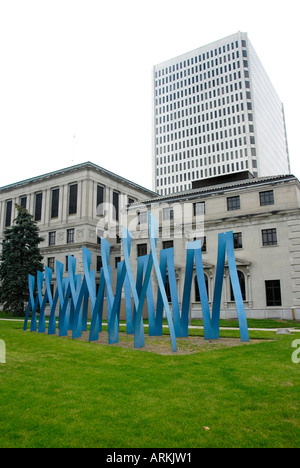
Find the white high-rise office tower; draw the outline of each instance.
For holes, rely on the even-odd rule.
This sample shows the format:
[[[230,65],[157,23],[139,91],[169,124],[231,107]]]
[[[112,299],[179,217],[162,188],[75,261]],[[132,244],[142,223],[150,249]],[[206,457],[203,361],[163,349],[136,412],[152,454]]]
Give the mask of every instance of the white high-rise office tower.
[[[274,88],[252,46],[246,33],[238,33],[162,63],[154,67],[154,122],[153,187],[161,196],[191,188],[193,181],[235,172],[248,171],[255,176],[264,176],[290,173],[290,169],[283,106]]]

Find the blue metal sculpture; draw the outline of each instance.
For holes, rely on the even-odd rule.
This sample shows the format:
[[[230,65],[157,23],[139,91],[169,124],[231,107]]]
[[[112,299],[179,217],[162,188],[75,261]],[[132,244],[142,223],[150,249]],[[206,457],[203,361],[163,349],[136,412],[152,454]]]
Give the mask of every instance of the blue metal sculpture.
[[[237,271],[234,253],[233,232],[230,231],[225,233],[219,234],[218,239],[218,255],[216,276],[212,312],[212,338],[214,339],[219,338],[219,329],[220,309],[222,289],[225,265],[225,256],[227,251],[228,266],[235,300],[237,309],[239,324],[241,339],[243,341],[249,341],[248,327],[246,317]]]
[[[124,262],[126,269],[129,284],[133,299],[134,305],[133,319],[132,320],[134,336],[134,345],[136,348],[145,346],[144,328],[143,323],[142,314],[144,303],[152,268],[152,262],[149,256],[148,259],[144,282],[142,285],[143,266],[140,261],[138,264],[137,275],[137,284],[135,284],[130,262],[130,253],[132,237],[129,231],[123,228],[122,235],[123,242]]]
[[[60,304],[59,313],[59,336],[67,336],[68,333],[69,317],[70,314],[69,307],[70,285],[69,278],[63,278],[64,267],[62,263],[56,260],[56,276],[57,288],[59,299]]]
[[[34,295],[35,277],[29,274],[28,277],[29,294],[29,298],[26,310],[23,328],[23,330],[26,330],[27,328],[30,311],[32,310],[31,323],[31,331],[36,331],[36,314],[37,302],[38,298],[34,299]]]
[[[158,286],[164,307],[167,318],[170,333],[172,348],[173,352],[177,350],[176,338],[172,316],[168,300],[166,293],[165,287],[160,269],[156,252],[156,242],[158,235],[158,222],[149,212],[149,227],[150,247],[151,255],[158,283]],[[161,268],[164,269],[164,261]]]
[[[158,221],[149,212],[149,224],[150,254],[138,259],[136,280],[133,275],[130,259],[132,236],[128,230],[123,228],[122,233],[124,261],[118,263],[116,288],[114,295],[111,278],[111,269],[109,265],[110,243],[101,237],[102,267],[100,273],[100,283],[97,294],[95,286],[95,271],[91,269],[91,252],[83,246],[82,252],[84,273],[83,277],[76,274],[76,259],[69,255],[68,260],[69,269],[67,278],[64,278],[63,264],[56,262],[56,277],[57,287],[53,298],[51,292],[52,269],[45,268],[45,292],[43,297],[44,274],[37,271],[37,295],[34,299],[35,278],[29,274],[29,299],[24,322],[24,331],[27,327],[30,311],[32,311],[31,331],[37,331],[37,321],[36,316],[38,305],[40,309],[38,332],[43,334],[46,330],[45,317],[45,308],[48,301],[50,308],[48,334],[56,334],[56,324],[55,313],[59,302],[58,319],[59,336],[67,336],[68,330],[72,330],[72,338],[80,337],[83,331],[87,331],[87,316],[89,302],[91,307],[91,322],[89,336],[90,341],[97,341],[102,328],[104,294],[106,289],[107,301],[108,344],[117,343],[119,339],[119,329],[121,300],[123,289],[125,294],[126,324],[126,332],[134,335],[134,348],[145,347],[145,337],[142,313],[145,303],[147,303],[149,324],[149,336],[162,336],[163,311],[166,314],[173,353],[177,350],[176,337],[187,337],[193,275],[193,270],[195,265],[202,309],[205,339],[218,339],[220,332],[220,310],[226,252],[230,277],[237,309],[240,331],[241,341],[249,341],[247,321],[235,262],[232,231],[218,235],[218,250],[216,276],[212,312],[210,312],[202,259],[201,241],[187,242],[186,268],[181,311],[177,290],[173,248],[161,250],[159,261],[156,250],[158,235]],[[154,272],[157,281],[158,291],[155,309],[151,276]],[[171,300],[171,309],[166,292],[167,274]]]

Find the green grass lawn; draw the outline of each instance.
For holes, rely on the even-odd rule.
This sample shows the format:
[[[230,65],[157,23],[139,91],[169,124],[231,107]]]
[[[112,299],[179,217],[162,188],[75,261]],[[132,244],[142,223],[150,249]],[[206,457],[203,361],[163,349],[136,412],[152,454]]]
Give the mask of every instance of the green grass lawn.
[[[300,447],[299,387],[300,365],[292,362],[292,341],[300,338],[300,334],[286,335],[277,335],[273,332],[250,332],[250,338],[271,338],[267,341],[228,348],[209,350],[189,355],[172,354],[164,356],[140,350],[133,350],[35,333],[22,331],[22,322],[1,322],[0,323],[0,338],[6,342],[6,364],[0,364],[0,412],[1,416],[0,447],[94,447],[117,448],[186,448],[209,447]],[[220,336],[237,336],[232,331],[226,330]]]

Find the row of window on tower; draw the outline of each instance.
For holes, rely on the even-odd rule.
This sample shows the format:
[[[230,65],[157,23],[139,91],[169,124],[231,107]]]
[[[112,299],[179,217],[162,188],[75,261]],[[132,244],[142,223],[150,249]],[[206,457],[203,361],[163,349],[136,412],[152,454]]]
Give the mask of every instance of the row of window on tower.
[[[226,63],[226,54],[228,61],[233,60],[239,57],[239,51],[232,52],[232,57],[227,53],[239,48],[239,41],[235,41],[203,53],[177,63],[170,66],[162,69],[155,72],[155,79],[163,77],[178,71],[194,65],[203,63],[207,62],[209,64],[210,60],[214,57],[218,57],[219,55],[219,60],[222,60],[220,55],[224,55],[223,56],[224,63]],[[247,45],[245,40],[241,40],[242,52],[242,57],[247,57],[246,45]]]

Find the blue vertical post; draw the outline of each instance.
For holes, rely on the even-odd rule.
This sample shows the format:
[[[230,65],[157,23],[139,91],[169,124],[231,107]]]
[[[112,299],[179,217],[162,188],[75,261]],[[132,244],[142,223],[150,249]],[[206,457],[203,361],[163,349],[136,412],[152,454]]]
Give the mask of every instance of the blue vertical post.
[[[132,334],[134,333],[133,322],[133,314],[132,299],[131,295],[130,284],[127,272],[126,273],[126,274],[124,282],[124,291],[125,299],[126,319],[126,333],[128,334]]]
[[[186,266],[184,286],[183,295],[182,306],[181,319],[180,336],[187,337],[188,335],[188,325],[190,309],[190,302],[192,281],[193,273],[194,255],[194,251],[191,246],[191,242],[187,244],[186,261]]]
[[[59,336],[67,336],[68,332],[69,316],[69,309],[70,287],[70,283],[69,278],[63,278],[63,273],[64,267],[62,263],[56,260],[56,274],[57,286],[59,298],[60,305],[59,310]]]
[[[102,330],[102,326],[103,310],[104,302],[105,282],[103,268],[101,268],[100,273],[100,282],[98,291],[95,303],[94,308],[92,308],[92,315],[91,324],[90,328],[89,341],[95,341],[99,339],[99,334]]]
[[[31,309],[32,311],[32,315],[31,324],[34,319],[34,313],[35,305],[34,292],[35,278],[34,276],[29,274],[28,277],[29,297],[26,311],[25,316],[23,328],[24,331],[27,330],[28,321],[30,312]],[[35,319],[36,321],[36,316]]]
[[[51,307],[50,318],[49,316],[48,334],[51,335],[56,333],[56,309],[59,298],[58,288],[56,288]]]
[[[43,289],[44,277],[44,273],[43,273],[39,271],[37,273],[37,292],[39,300],[40,311],[39,318],[38,332],[43,334],[46,330],[45,317],[45,309],[47,298],[47,289],[46,291],[43,299]]]
[[[48,330],[48,334],[54,334],[49,332],[49,328],[51,332],[53,331],[53,325],[55,330],[55,310],[53,314],[53,300],[51,290],[51,284],[52,280],[53,270],[46,266],[45,269],[45,279],[46,289],[43,303],[43,307],[45,307],[48,301],[50,309],[50,312]]]
[[[221,297],[222,295],[223,279],[225,264],[226,245],[225,234],[221,233],[218,237],[218,248],[217,265],[215,283],[213,300],[212,313],[212,339],[218,339],[220,335],[219,325],[220,317]]]
[[[176,337],[181,337],[181,317],[178,296],[176,281],[175,269],[174,260],[174,247],[168,249],[164,249],[160,251],[160,267],[161,275],[163,282],[165,288],[166,284],[166,277],[168,271],[168,278],[170,290],[172,307],[172,313],[175,333]]]
[[[147,302],[148,316],[149,332],[149,336],[157,336],[157,335],[161,336],[162,332],[162,313],[161,316],[161,323],[160,334],[159,331],[159,325],[157,328],[157,322],[156,318],[154,301],[152,284],[151,277],[149,279],[146,296]],[[148,255],[138,257],[138,263],[143,264],[143,268],[144,276],[146,273],[149,260],[149,255]]]
[[[172,349],[173,352],[177,351],[177,347],[176,338],[172,316],[168,301],[160,269],[156,251],[156,245],[155,240],[158,236],[158,222],[152,215],[149,211],[149,228],[150,246],[150,250],[153,263],[161,295],[167,318],[170,334]]]
[[[231,281],[234,296],[237,310],[240,332],[241,341],[245,342],[249,342],[249,337],[247,321],[246,316],[242,295],[237,271],[235,258],[234,253],[234,249],[233,232],[231,231],[226,233],[226,243],[228,264]]]
[[[112,310],[113,302],[113,295],[111,281],[111,273],[109,267],[110,243],[103,238],[101,238],[101,246],[102,264],[105,282],[106,287],[107,299],[107,317],[108,323],[110,322],[111,310]]]
[[[110,321],[109,326],[109,343],[115,343],[119,341],[119,327],[120,317],[121,297],[124,283],[126,275],[126,266],[124,262],[119,262],[117,266],[117,277],[116,290],[114,298]]]
[[[212,328],[209,303],[207,291],[205,281],[204,271],[203,267],[201,245],[201,240],[199,245],[195,247],[199,247],[194,250],[197,279],[200,296],[202,311],[203,320],[204,326],[204,339],[212,339],[213,334],[212,332]]]
[[[85,331],[87,330],[87,317],[89,301],[90,299],[91,309],[91,316],[92,318],[96,302],[95,279],[95,271],[90,271],[92,253],[88,249],[83,246],[82,249],[82,254],[84,273],[84,277],[86,285],[86,289],[84,297],[84,301],[82,319],[82,330]]]
[[[103,269],[100,270],[100,283],[98,293],[96,296],[95,271],[90,270],[92,254],[87,248],[83,247],[82,250],[84,272],[84,276],[86,284],[86,290],[84,298],[83,315],[83,330],[87,330],[87,319],[88,301],[90,298],[91,310],[91,323],[89,337],[89,341],[96,341],[99,337],[99,332],[101,328],[102,331],[102,319],[105,284],[103,274]]]
[[[130,254],[132,237],[130,232],[126,228],[122,227],[122,233],[123,247],[124,261],[128,278],[128,280],[132,294],[134,303],[134,314],[133,318],[134,340],[134,344],[135,348],[139,348],[145,346],[145,342],[144,329],[142,321],[142,310],[140,309],[141,301],[141,296],[139,297],[136,285],[134,279],[130,263]],[[137,278],[142,272],[142,264],[140,262],[137,274]]]

